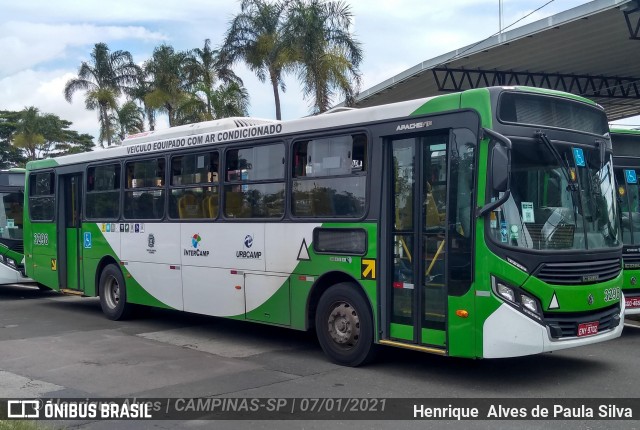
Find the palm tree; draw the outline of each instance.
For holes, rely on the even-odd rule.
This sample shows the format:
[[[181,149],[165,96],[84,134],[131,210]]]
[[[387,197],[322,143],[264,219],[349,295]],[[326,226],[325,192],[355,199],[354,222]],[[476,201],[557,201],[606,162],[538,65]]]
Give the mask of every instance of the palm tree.
[[[137,105],[132,100],[124,103],[121,107],[115,109],[114,113],[111,117],[111,123],[114,129],[119,130],[118,135],[121,141],[125,139],[127,135],[137,133],[144,131],[144,110]]]
[[[197,85],[189,95],[178,107],[176,111],[176,125],[181,125],[204,121],[236,116],[248,116],[249,95],[246,89],[240,84],[236,82],[230,82],[210,88],[207,88],[201,84]]]
[[[130,94],[133,100],[135,100],[141,103],[143,107],[143,113],[148,123],[150,132],[155,130],[156,109],[148,104],[146,101],[146,97],[152,90],[152,83],[147,78],[147,74],[141,69],[136,85],[131,89]]]
[[[208,120],[213,119],[220,116],[214,110],[214,101],[212,98],[215,93],[215,86],[220,81],[226,84],[235,83],[242,87],[242,80],[230,69],[228,64],[226,64],[220,60],[219,51],[211,49],[210,44],[210,40],[206,38],[203,49],[197,48],[191,51],[185,62],[185,71],[192,93],[196,94],[204,100],[204,104],[203,117]]]
[[[241,0],[241,12],[233,18],[227,31],[220,55],[222,60],[231,64],[239,60],[244,61],[252,72],[263,82],[268,78],[273,90],[277,120],[281,120],[281,111],[279,89],[285,92],[285,84],[282,75],[293,66],[293,53],[284,42],[283,25],[283,19],[287,6],[287,0],[271,2],[263,0]]]
[[[305,95],[313,98],[313,108],[316,113],[324,112],[329,109],[333,96],[338,92],[344,95],[347,105],[352,104],[359,88],[361,75],[358,68],[362,58],[362,49],[360,43],[355,40],[349,31],[353,18],[350,8],[344,1],[307,0],[293,0],[288,10],[286,35],[288,39],[286,43],[295,48],[298,63],[297,67],[299,80],[301,81]]]
[[[92,62],[82,62],[78,72],[78,77],[70,80],[65,85],[64,94],[67,101],[71,102],[74,93],[79,90],[85,92],[85,105],[88,110],[98,110],[101,127],[104,131],[101,142],[107,141],[107,146],[111,145],[114,132],[110,127],[109,111],[115,109],[117,97],[135,84],[140,69],[134,64],[131,54],[127,51],[119,50],[111,53],[106,43],[97,43],[91,54]]]
[[[230,82],[219,86],[215,89],[212,97],[211,98],[213,102],[213,108],[216,118],[221,118],[237,116],[248,116],[249,99],[249,95],[245,87],[236,82]]]
[[[180,104],[184,102],[188,95],[187,91],[188,87],[188,83],[185,69],[185,65],[188,54],[180,51],[176,52],[173,47],[163,44],[155,48],[151,59],[146,62],[144,66],[145,72],[151,77],[151,90],[144,98],[146,105],[164,112],[168,114],[170,127],[176,125],[176,110]]]

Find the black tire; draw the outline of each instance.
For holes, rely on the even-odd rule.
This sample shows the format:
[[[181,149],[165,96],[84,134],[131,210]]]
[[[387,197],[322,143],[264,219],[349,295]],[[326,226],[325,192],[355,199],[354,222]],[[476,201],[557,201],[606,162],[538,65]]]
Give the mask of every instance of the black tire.
[[[133,308],[132,304],[127,303],[126,286],[123,275],[118,266],[109,263],[104,269],[101,274],[99,282],[99,290],[100,302],[103,313],[111,320],[122,320],[128,318],[131,314]]]
[[[369,303],[357,285],[350,283],[340,283],[331,287],[322,294],[318,303],[315,318],[316,333],[321,347],[330,360],[338,364],[355,367],[366,363],[373,359],[376,349],[373,343],[373,321],[371,309]]]

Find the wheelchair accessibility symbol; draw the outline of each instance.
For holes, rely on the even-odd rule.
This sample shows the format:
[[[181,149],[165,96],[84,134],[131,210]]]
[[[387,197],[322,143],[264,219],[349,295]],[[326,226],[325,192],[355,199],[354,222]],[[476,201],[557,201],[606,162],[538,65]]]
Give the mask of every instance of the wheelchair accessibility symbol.
[[[88,249],[92,247],[92,237],[91,232],[85,232],[84,235],[84,248]]]
[[[625,176],[627,184],[637,184],[637,178],[636,171],[634,170],[625,170]]]
[[[576,166],[580,167],[584,167],[586,166],[586,162],[584,156],[583,150],[580,148],[573,148],[573,153]]]

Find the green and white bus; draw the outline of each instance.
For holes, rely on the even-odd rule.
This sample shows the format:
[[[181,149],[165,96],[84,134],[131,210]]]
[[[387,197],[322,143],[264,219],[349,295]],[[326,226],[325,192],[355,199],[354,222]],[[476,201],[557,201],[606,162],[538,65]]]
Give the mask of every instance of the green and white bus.
[[[26,277],[24,266],[23,227],[23,214],[25,179],[25,169],[14,168],[0,171],[0,284],[8,284],[34,282]]]
[[[445,355],[476,358],[521,356],[589,344],[619,337],[624,309],[620,297],[622,256],[607,118],[600,107],[585,99],[564,93],[521,87],[479,89],[376,107],[353,109],[284,122],[243,118],[231,118],[135,135],[118,148],[32,162],[27,165],[28,215],[25,227],[27,274],[54,290],[99,298],[105,315],[114,321],[127,316],[134,305],[146,305],[307,330],[315,327],[320,345],[332,361],[356,366],[370,359],[377,343]]]
[[[618,191],[618,197],[620,205],[623,247],[623,261],[624,273],[623,292],[625,301],[626,315],[640,315],[640,286],[638,282],[640,278],[640,184],[639,180],[640,172],[640,130],[612,129],[611,133],[614,153],[614,167]]]

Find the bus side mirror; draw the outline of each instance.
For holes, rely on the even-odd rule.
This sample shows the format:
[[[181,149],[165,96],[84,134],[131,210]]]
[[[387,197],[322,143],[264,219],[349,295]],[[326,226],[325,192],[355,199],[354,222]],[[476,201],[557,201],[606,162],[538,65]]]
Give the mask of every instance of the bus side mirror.
[[[491,170],[491,178],[488,178],[491,182],[493,190],[498,193],[502,193],[502,196],[496,200],[486,204],[482,207],[476,209],[476,217],[480,218],[505,203],[510,198],[510,182],[511,160],[511,154],[512,142],[506,137],[490,129],[483,128],[484,134],[493,139],[496,143],[493,148],[490,156]]]
[[[492,150],[491,163],[492,168],[491,170],[492,174],[491,178],[494,192],[504,192],[509,189],[510,163],[509,151],[505,146],[499,145],[495,145]]]

